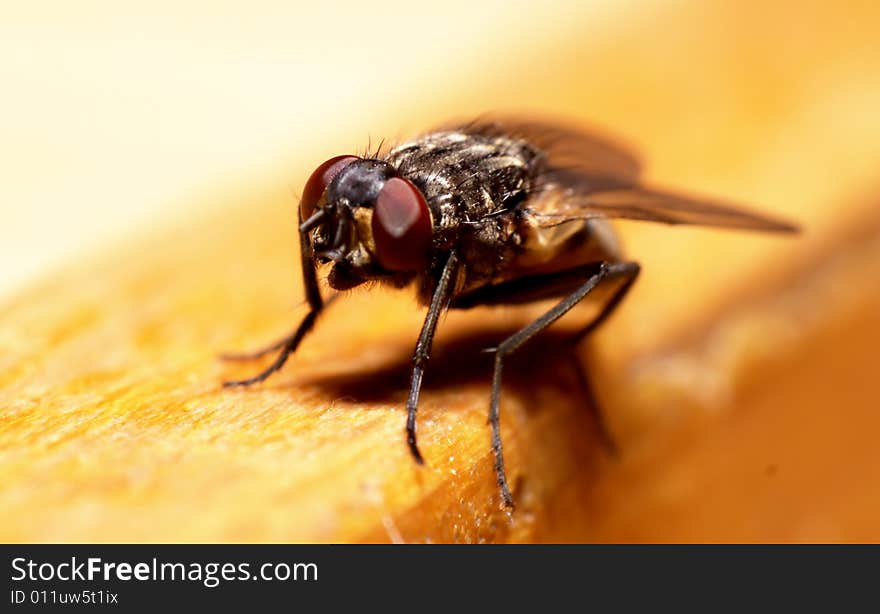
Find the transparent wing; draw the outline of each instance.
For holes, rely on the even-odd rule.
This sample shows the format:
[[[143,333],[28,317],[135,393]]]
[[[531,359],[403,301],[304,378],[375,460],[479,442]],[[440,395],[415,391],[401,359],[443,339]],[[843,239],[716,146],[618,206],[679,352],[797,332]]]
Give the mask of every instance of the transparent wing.
[[[470,134],[478,134],[492,137],[499,136],[519,138],[526,141],[542,151],[545,156],[545,167],[549,170],[570,171],[590,180],[592,187],[622,187],[636,184],[641,167],[638,157],[630,150],[613,139],[596,131],[549,120],[522,118],[491,117],[478,119],[464,124],[448,125],[440,129],[455,130]]]
[[[508,117],[489,117],[462,124],[444,126],[444,130],[457,130],[464,133],[521,138],[541,150],[545,156],[535,194],[522,204],[532,212],[540,226],[553,226],[576,219],[601,218],[621,218],[675,224],[701,225],[773,232],[797,232],[798,228],[793,224],[728,203],[645,187],[639,181],[641,165],[637,156],[630,150],[598,132],[550,120]]]
[[[720,201],[638,186],[622,188],[594,190],[590,184],[590,179],[579,173],[569,171],[559,172],[550,171],[545,176],[538,192],[524,204],[535,216],[540,226],[554,226],[571,220],[594,218],[615,218],[641,220],[672,224],[682,224],[712,226],[774,232],[797,232],[798,228],[791,223]]]

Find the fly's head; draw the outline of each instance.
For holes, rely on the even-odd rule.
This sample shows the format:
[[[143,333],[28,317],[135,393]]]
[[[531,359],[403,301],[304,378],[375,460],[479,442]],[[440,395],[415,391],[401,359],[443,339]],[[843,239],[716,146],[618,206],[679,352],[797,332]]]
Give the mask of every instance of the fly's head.
[[[399,176],[395,168],[384,160],[347,156],[339,156],[326,161],[313,172],[305,185],[300,206],[301,231],[308,236],[316,264],[333,263],[328,282],[337,290],[349,289],[367,280],[378,279],[406,282],[425,267],[429,259],[433,229],[431,212],[421,191],[409,180]]]

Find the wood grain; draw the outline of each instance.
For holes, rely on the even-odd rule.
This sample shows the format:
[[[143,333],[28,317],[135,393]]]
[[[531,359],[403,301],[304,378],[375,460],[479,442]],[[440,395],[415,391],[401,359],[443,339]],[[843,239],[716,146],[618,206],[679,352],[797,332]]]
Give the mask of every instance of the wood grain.
[[[486,421],[491,357],[482,352],[534,312],[506,309],[451,313],[442,321],[421,404],[419,430],[426,467],[414,465],[402,437],[408,362],[422,316],[409,292],[351,292],[332,307],[288,366],[262,386],[224,391],[221,381],[253,373],[258,367],[217,361],[219,352],[257,347],[287,332],[303,314],[290,184],[302,180],[308,153],[292,179],[289,169],[180,201],[183,209],[211,210],[186,221],[135,233],[39,282],[0,309],[0,540],[14,541],[877,541],[880,457],[874,442],[879,426],[876,348],[880,345],[880,209],[878,201],[880,71],[871,71],[875,11],[869,6],[844,12],[826,5],[692,4],[662,12],[656,20],[633,20],[588,41],[572,34],[524,56],[512,49],[508,67],[472,87],[464,77],[460,93],[434,100],[399,122],[419,126],[444,109],[482,110],[523,87],[505,78],[517,70],[535,80],[519,102],[607,125],[642,143],[656,181],[746,200],[802,222],[806,231],[796,240],[628,223],[619,226],[628,251],[645,265],[643,277],[618,314],[580,351],[622,455],[615,459],[605,453],[571,364],[559,351],[571,319],[517,356],[505,378],[502,427],[518,510],[503,511],[494,482]],[[544,67],[539,57],[556,57],[564,50],[572,62]]]

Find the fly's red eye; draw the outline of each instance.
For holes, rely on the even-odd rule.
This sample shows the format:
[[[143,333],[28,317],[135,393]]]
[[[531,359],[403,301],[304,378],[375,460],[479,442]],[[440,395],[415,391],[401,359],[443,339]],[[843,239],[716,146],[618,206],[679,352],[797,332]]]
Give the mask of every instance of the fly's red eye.
[[[431,245],[432,229],[431,215],[425,199],[421,192],[408,180],[395,177],[388,180],[379,192],[372,218],[372,231],[379,263],[385,268],[392,271],[409,272],[418,270],[425,262]]]
[[[326,188],[336,175],[346,166],[359,158],[349,155],[341,155],[329,159],[323,163],[311,174],[304,187],[300,205],[302,220],[308,219],[314,211]]]

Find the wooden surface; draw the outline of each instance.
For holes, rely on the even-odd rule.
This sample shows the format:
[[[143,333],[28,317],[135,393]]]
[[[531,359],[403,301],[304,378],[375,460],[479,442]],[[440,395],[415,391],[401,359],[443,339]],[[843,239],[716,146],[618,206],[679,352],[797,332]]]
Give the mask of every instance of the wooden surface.
[[[557,356],[563,329],[525,348],[506,373],[501,421],[518,510],[503,512],[494,483],[486,421],[491,357],[480,353],[529,315],[514,308],[454,313],[443,319],[421,402],[419,434],[426,467],[413,464],[403,440],[407,366],[422,316],[410,292],[357,291],[337,302],[281,374],[250,390],[223,390],[221,380],[253,373],[256,365],[229,365],[215,359],[220,351],[255,348],[285,333],[302,314],[291,185],[299,185],[314,156],[305,150],[295,170],[281,169],[180,202],[210,213],[130,236],[32,286],[0,309],[0,540],[9,541],[878,541],[880,397],[876,352],[880,335],[880,102],[873,8],[801,5],[779,6],[697,3],[632,21],[584,42],[586,23],[528,53],[512,49],[505,70],[490,71],[478,85],[461,84],[397,121],[388,114],[379,127],[418,127],[454,107],[456,116],[517,101],[607,126],[642,146],[656,181],[745,200],[802,222],[806,232],[795,239],[629,223],[619,226],[629,253],[643,263],[645,273],[619,313],[581,351],[622,454],[616,460],[604,454],[570,364]]]

